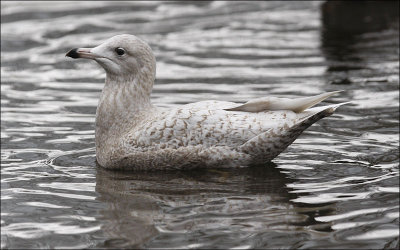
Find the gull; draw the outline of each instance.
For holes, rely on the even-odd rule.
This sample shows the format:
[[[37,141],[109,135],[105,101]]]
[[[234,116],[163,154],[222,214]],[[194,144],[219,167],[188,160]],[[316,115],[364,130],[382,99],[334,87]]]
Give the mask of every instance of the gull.
[[[258,98],[242,104],[232,102],[213,100],[192,103],[173,108],[163,108],[152,105],[150,97],[156,75],[156,59],[149,45],[141,39],[133,35],[121,34],[110,38],[95,48],[76,48],[69,51],[66,57],[91,59],[97,62],[106,72],[105,84],[96,110],[95,131],[96,159],[98,164],[106,169],[144,170],[189,169],[198,167],[211,168],[240,167],[269,162],[281,153],[306,129],[317,121],[332,114],[343,103],[317,107],[312,107],[332,95],[341,91],[326,92],[319,95],[292,99],[273,97]]]

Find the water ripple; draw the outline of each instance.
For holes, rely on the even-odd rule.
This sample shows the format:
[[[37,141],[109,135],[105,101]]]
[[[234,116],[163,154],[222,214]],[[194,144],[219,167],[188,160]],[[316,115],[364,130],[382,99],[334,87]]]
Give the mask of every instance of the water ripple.
[[[399,140],[398,136],[399,122],[399,35],[397,22],[379,31],[373,30],[354,36],[347,35],[338,39],[324,21],[323,2],[244,2],[214,1],[170,2],[99,2],[23,2],[2,2],[1,129],[1,185],[2,189],[1,248],[213,248],[218,247],[228,248],[398,248]],[[95,158],[94,131],[95,112],[105,75],[102,69],[93,63],[78,61],[72,63],[64,57],[70,48],[95,46],[110,37],[121,33],[136,34],[149,42],[157,58],[157,78],[152,99],[156,105],[167,107],[209,99],[242,102],[268,95],[287,97],[307,96],[326,91],[345,90],[341,94],[330,98],[326,103],[352,102],[307,130],[270,165],[234,170],[199,170],[186,172],[138,173],[111,172],[97,167]]]

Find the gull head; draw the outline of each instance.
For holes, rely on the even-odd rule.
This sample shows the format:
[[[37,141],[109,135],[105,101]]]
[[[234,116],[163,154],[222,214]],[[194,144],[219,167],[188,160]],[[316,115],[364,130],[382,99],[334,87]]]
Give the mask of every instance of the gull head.
[[[134,35],[124,34],[112,37],[96,47],[92,48],[74,48],[65,55],[72,58],[79,58],[92,59],[102,66],[106,72],[108,77],[120,79],[133,79],[144,72],[148,78],[149,74],[154,82],[156,61],[153,52],[148,44]]]

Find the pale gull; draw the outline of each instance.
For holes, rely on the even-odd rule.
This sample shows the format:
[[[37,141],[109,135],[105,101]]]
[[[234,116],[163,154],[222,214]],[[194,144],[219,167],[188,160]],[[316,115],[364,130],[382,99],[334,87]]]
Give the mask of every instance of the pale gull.
[[[339,91],[329,92],[315,96],[295,99],[289,99],[270,97],[256,99],[243,104],[213,100],[193,103],[174,108],[159,108],[151,104],[150,97],[156,73],[156,60],[151,49],[147,43],[133,35],[124,34],[112,37],[97,47],[72,49],[65,55],[74,58],[86,58],[94,60],[106,70],[106,78],[96,113],[95,137],[97,164],[109,169],[143,169],[147,170],[166,169],[177,169],[201,167],[215,168],[248,166],[254,164],[260,164],[270,161],[286,148],[307,128],[321,118],[331,115],[340,104],[309,108]]]

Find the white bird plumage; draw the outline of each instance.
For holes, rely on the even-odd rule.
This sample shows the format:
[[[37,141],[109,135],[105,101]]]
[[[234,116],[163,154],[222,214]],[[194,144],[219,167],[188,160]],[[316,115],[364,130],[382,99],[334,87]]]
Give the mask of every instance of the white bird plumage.
[[[83,58],[94,59],[106,70],[106,82],[100,98],[96,113],[96,159],[101,166],[111,169],[178,169],[200,167],[237,167],[268,162],[278,155],[298,137],[303,131],[321,118],[331,115],[340,104],[309,108],[339,91],[325,93],[317,96],[293,99],[270,97],[256,99],[243,104],[219,101],[206,101],[188,104],[175,108],[158,108],[151,104],[150,96],[155,78],[156,60],[148,44],[135,36],[126,34],[114,36],[95,48],[77,48],[68,52],[67,56],[74,58]]]

